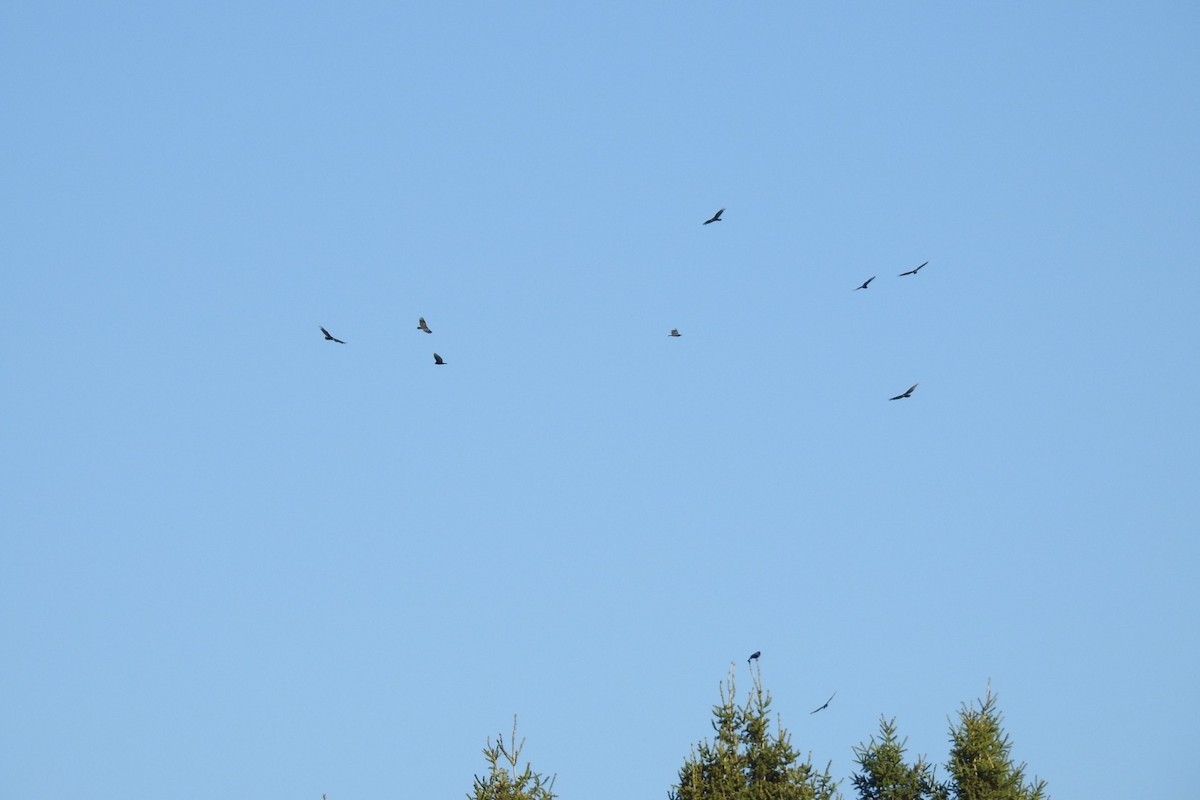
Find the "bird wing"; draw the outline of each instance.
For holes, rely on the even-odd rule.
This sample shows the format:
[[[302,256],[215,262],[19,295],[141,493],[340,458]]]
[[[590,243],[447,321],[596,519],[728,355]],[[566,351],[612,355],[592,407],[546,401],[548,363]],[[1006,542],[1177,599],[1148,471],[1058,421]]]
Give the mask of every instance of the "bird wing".
[[[836,695],[836,690],[832,696],[828,699],[820,706],[809,713],[814,714],[818,712],[827,708],[829,704]]]
[[[913,384],[905,393],[905,395],[911,395],[913,391],[917,388],[918,384]]]
[[[435,364],[444,364],[444,362],[441,356],[436,353],[434,353]]]
[[[927,261],[925,262],[924,262],[913,270],[914,273],[922,268],[930,262]]]
[[[721,208],[715,213],[714,218],[715,219],[720,219],[720,218],[723,213],[725,209]]]
[[[329,332],[324,328],[320,327],[321,332],[323,333],[326,338],[333,338]]]
[[[873,276],[867,280],[864,284],[864,287],[874,280],[876,276]]]

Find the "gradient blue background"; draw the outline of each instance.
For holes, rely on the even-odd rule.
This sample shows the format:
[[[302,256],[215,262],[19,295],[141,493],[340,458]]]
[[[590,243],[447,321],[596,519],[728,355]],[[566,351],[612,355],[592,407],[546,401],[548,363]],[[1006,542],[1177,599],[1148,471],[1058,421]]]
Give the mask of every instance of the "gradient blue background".
[[[518,716],[534,768],[556,774],[563,798],[665,797],[692,743],[710,735],[710,708],[729,667],[762,649],[762,676],[797,747],[847,780],[853,748],[893,715],[913,754],[946,761],[948,717],[993,685],[1015,750],[1057,798],[1190,797],[1200,711],[1198,344],[1200,6],[1190,3],[484,3],[7,3],[0,9],[3,379],[0,595],[0,796],[16,798],[460,798],[485,766],[479,749]],[[886,402],[917,381],[912,400]]]

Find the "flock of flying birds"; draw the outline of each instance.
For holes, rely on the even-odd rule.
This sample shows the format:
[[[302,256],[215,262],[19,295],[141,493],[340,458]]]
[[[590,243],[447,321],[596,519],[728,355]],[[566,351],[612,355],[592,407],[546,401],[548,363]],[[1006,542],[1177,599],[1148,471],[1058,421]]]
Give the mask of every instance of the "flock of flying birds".
[[[325,327],[319,327],[326,340],[345,345],[345,341],[334,337]],[[419,318],[417,329],[421,330],[426,333],[432,333],[432,331],[428,326],[424,318]],[[435,365],[444,365],[446,362],[436,351],[433,355]]]
[[[893,400],[907,399],[911,397],[918,384],[915,383],[905,391],[888,399]],[[722,208],[701,224],[705,225],[722,221],[722,215],[726,209]],[[341,344],[346,344],[343,340],[336,338],[325,327],[319,327],[326,340]],[[836,690],[825,702],[809,713],[813,714],[827,709],[837,693]],[[900,277],[917,275],[919,271],[930,262],[926,261],[913,269],[900,273]],[[417,329],[429,334],[433,333],[422,316],[418,321]],[[854,290],[867,289],[877,276],[871,276]],[[433,355],[435,365],[445,365],[445,360],[435,351]],[[760,658],[762,651],[755,651],[747,660],[748,664]],[[682,337],[678,328],[672,328],[668,335],[675,338]]]
[[[915,383],[905,391],[888,399],[897,400],[911,398],[913,392],[919,385]],[[701,224],[706,225],[716,222],[721,222],[725,208],[722,208]],[[325,327],[319,327],[326,340],[341,344],[345,344],[344,340],[334,337]],[[930,262],[926,261],[913,269],[900,273],[899,277],[914,276]],[[422,316],[418,321],[417,329],[429,334],[433,333]],[[877,276],[871,276],[854,290],[867,289]],[[445,365],[445,361],[438,353],[433,352],[434,365]],[[674,338],[678,338],[682,336],[678,328],[672,328],[668,335]],[[756,652],[750,659],[758,658],[759,653]],[[827,707],[828,703],[821,707]]]
[[[906,399],[911,397],[918,384],[915,383],[902,393],[888,399],[893,400]],[[909,276],[914,276],[925,266],[930,262],[926,261],[912,269],[899,274],[900,277]],[[855,289],[855,291],[869,288],[870,283],[878,276],[871,276]]]

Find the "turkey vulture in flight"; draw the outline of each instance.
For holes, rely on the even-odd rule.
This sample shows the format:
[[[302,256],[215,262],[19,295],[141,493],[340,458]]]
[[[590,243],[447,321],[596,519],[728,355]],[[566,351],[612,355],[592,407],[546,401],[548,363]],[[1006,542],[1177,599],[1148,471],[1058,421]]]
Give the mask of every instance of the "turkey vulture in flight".
[[[435,362],[435,365],[444,365],[445,363],[442,357],[439,354],[435,353],[433,354]]]
[[[332,336],[324,327],[320,327],[320,329],[323,334],[325,339],[335,342],[344,344],[345,342]]]
[[[669,336],[674,337],[680,337],[681,335],[678,329],[676,328],[677,329],[672,329],[670,333],[669,332]]]
[[[421,317],[418,324],[417,328],[427,333],[432,333],[431,329],[427,325],[425,319]]]
[[[911,397],[913,392],[918,385],[919,384],[914,384],[910,387],[904,392],[896,396],[889,398],[889,400],[895,400],[909,398]]]
[[[716,212],[713,216],[701,224],[706,225],[715,222],[722,221],[721,217],[725,209],[723,208]]]
[[[860,286],[856,288],[856,290],[863,289],[867,289],[870,283],[874,280],[876,276],[872,276],[872,277],[868,279]]]
[[[827,709],[831,700],[835,697],[837,692],[835,691],[825,703],[819,707],[810,712],[810,715],[819,712],[819,711]]]
[[[753,660],[759,659],[761,655],[761,651],[755,651],[748,659],[748,664]]]
[[[900,273],[900,276],[915,275],[919,272],[919,270],[929,263],[928,260],[920,265],[913,269],[906,272]]]

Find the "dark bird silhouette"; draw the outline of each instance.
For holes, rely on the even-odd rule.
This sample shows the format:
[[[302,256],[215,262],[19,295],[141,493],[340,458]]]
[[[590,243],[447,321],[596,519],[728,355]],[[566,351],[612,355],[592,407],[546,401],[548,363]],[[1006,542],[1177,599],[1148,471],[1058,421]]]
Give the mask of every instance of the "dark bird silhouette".
[[[331,341],[344,344],[345,342],[331,335],[325,328],[321,327],[320,329],[323,334],[325,339]]]
[[[856,288],[856,290],[863,289],[867,289],[870,283],[874,280],[876,276],[872,276],[872,277],[868,279],[860,286]]]
[[[418,324],[417,328],[427,333],[432,333],[431,329],[427,325],[425,319],[421,317]]]
[[[716,212],[713,216],[702,223],[704,225],[710,224],[710,223],[722,221],[721,217],[725,209],[723,208]]]
[[[748,659],[748,664],[753,660],[759,659],[761,655],[761,651],[755,651]]]
[[[435,353],[433,354],[435,362],[435,365],[444,365],[445,363],[442,357],[439,354]]]
[[[837,692],[835,691],[826,702],[817,708],[810,712],[810,714],[814,714],[820,711],[827,709],[831,701],[836,695]]]
[[[895,400],[909,398],[912,396],[913,391],[917,388],[918,384],[914,384],[901,394],[893,397],[889,398],[889,400]]]
[[[674,337],[680,337],[681,335],[678,329],[672,329],[670,333],[669,332],[669,336]]]
[[[906,272],[900,273],[900,276],[916,275],[923,267],[929,263],[928,260],[920,265],[913,269]]]

